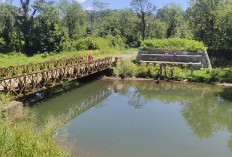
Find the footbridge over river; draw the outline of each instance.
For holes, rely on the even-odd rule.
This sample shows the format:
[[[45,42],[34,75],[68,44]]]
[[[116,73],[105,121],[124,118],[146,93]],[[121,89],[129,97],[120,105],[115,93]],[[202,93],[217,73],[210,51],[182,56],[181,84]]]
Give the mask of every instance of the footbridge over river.
[[[49,88],[62,84],[66,82],[73,81],[86,76],[100,72],[106,70],[110,68],[112,63],[112,57],[103,58],[92,61],[88,61],[83,57],[77,57],[75,58],[71,58],[52,61],[34,64],[23,65],[19,66],[15,66],[4,68],[0,68],[0,92],[9,95],[14,99],[42,91]]]

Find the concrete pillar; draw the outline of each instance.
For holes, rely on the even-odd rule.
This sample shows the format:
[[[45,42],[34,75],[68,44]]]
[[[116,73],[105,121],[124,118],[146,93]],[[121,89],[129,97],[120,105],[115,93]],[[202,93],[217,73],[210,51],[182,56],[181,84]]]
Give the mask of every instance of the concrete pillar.
[[[7,114],[7,116],[8,120],[12,122],[15,121],[20,120],[18,119],[22,118],[23,114],[23,103],[21,102],[16,101],[13,101],[9,102],[9,103],[6,108]],[[2,112],[2,107],[1,109],[2,104],[0,101],[0,112]]]
[[[207,50],[204,50],[203,54],[202,55],[202,64],[203,68],[207,68],[212,69],[212,67],[210,59],[208,55]]]

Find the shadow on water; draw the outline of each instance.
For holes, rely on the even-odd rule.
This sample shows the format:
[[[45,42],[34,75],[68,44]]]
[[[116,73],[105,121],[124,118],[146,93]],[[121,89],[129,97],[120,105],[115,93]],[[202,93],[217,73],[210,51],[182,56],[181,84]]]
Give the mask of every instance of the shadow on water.
[[[224,88],[222,92],[219,92],[220,97],[225,100],[231,101],[232,103],[232,89],[230,88]]]
[[[32,106],[36,105],[40,102],[43,101],[47,101],[56,97],[62,96],[61,95],[65,92],[70,92],[78,88],[81,88],[90,84],[97,80],[101,79],[104,76],[108,76],[112,74],[112,69],[108,69],[110,70],[105,70],[101,72],[96,73],[82,78],[78,79],[75,81],[67,82],[63,84],[50,88],[46,89],[46,90],[29,95],[18,99],[18,101],[24,102],[23,103],[27,106]]]

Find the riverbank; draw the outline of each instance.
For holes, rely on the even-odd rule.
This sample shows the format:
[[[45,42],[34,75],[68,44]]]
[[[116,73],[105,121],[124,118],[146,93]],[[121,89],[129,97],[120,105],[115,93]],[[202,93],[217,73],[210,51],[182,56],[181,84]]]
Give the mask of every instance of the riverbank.
[[[181,80],[167,79],[169,78],[162,80],[160,80],[152,78],[138,78],[132,77],[134,78],[129,78],[113,77],[108,77],[104,76],[106,77],[101,78],[101,80],[106,80],[119,81],[123,81],[121,80],[126,81],[155,81],[157,83],[173,82],[176,83],[192,83],[205,84],[214,85],[228,87],[232,87],[232,83],[217,83],[219,82],[213,83],[208,83],[196,82],[192,82],[186,79],[185,80]]]
[[[63,146],[62,147],[56,143],[54,139],[56,136],[56,132],[57,128],[63,124],[62,118],[57,119],[51,116],[47,117],[43,122],[39,122],[36,115],[32,109],[28,109],[27,107],[23,107],[22,103],[18,102],[0,102],[0,156],[3,157],[11,156],[14,157],[18,156],[43,157],[63,157],[70,156]]]
[[[113,68],[114,70],[114,77],[129,78],[150,78],[160,80],[175,80],[180,81],[187,80],[190,82],[210,83],[211,84],[221,84],[226,85],[232,83],[232,68],[223,68],[207,69],[195,70],[192,68],[185,65],[171,64],[166,64],[161,66],[160,64],[151,64],[143,63],[139,64],[135,62],[133,58],[129,59],[127,59],[122,61],[122,63],[118,64]]]

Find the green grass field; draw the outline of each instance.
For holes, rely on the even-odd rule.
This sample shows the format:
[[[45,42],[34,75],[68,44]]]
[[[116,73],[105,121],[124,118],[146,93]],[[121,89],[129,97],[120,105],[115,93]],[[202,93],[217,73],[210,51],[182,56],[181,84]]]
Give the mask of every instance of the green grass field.
[[[74,51],[68,52],[66,51],[58,53],[49,53],[37,54],[33,56],[29,57],[21,53],[20,53],[0,54],[0,67],[4,67],[17,65],[21,65],[26,64],[35,63],[52,60],[56,60],[60,59],[65,58],[80,56],[88,56],[88,54],[91,54],[95,59],[97,58],[101,58],[111,56],[118,56],[129,53],[137,53],[138,51],[138,49],[123,49],[119,50],[115,49],[107,49],[105,50],[98,50],[78,51]]]

